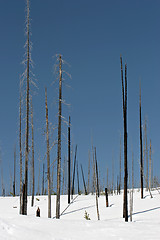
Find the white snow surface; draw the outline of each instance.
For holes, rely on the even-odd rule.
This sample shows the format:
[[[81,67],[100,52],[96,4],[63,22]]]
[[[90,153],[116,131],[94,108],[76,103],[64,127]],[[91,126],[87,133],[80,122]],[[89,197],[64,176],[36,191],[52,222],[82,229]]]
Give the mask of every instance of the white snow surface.
[[[136,189],[134,193],[133,221],[125,222],[122,216],[123,194],[117,195],[109,196],[109,207],[106,209],[105,202],[105,196],[100,196],[98,200],[99,201],[100,221],[97,220],[96,202],[95,195],[79,195],[70,205],[65,212],[61,215],[60,219],[55,219],[55,214],[56,196],[52,196],[52,219],[47,219],[47,196],[35,196],[35,202],[34,207],[31,207],[31,196],[28,197],[28,216],[19,215],[19,197],[0,197],[0,240],[42,240],[76,240],[84,239],[101,240],[106,239],[110,240],[114,239],[118,240],[127,239],[141,240],[146,239],[150,240],[155,239],[160,240],[160,195],[157,190],[152,192],[153,196],[152,200],[148,192],[144,191],[144,199],[140,199],[140,192]],[[67,201],[67,195],[63,195],[61,198],[61,213],[68,206]],[[38,205],[41,212],[41,218],[36,217],[36,212]],[[91,220],[86,220],[84,216],[86,210]]]

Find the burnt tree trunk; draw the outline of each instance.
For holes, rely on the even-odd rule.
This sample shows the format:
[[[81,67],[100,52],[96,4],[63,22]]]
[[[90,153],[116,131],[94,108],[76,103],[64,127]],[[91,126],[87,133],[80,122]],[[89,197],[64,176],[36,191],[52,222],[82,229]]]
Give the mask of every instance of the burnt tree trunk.
[[[29,66],[30,62],[30,28],[29,30],[30,25],[29,12],[30,14],[29,4],[29,0],[27,0],[27,84],[26,101],[26,125],[25,148],[25,187],[24,200],[24,204],[23,202],[24,207],[23,210],[24,210],[22,214],[25,215],[27,215],[27,204],[28,186],[28,165],[29,147],[29,94],[30,88],[29,83],[30,81],[29,76],[30,70]]]
[[[139,101],[139,115],[140,119],[139,123],[140,131],[140,171],[141,187],[141,199],[143,199],[143,151],[142,136],[142,126],[141,111],[141,86],[140,86]]]
[[[75,155],[74,164],[73,173],[72,186],[72,197],[74,194],[74,187],[75,177],[76,163],[77,147],[77,144],[75,150]]]
[[[60,217],[60,192],[61,176],[61,125],[62,109],[62,62],[61,55],[59,55],[59,104],[58,121],[58,143],[57,160],[57,191],[56,208],[56,219],[59,219]]]
[[[124,198],[123,211],[123,215],[125,219],[126,222],[128,222],[128,207],[127,190],[128,174],[127,157],[127,66],[125,63],[125,86],[124,88],[123,75],[123,70],[122,57],[120,57],[121,65],[121,71],[122,89],[123,107],[123,114],[124,132]]]
[[[81,164],[81,169],[83,182],[85,193],[85,195],[87,195],[87,191],[86,186],[84,175],[82,166]]]
[[[49,137],[49,129],[48,116],[48,112],[47,97],[47,89],[45,89],[45,100],[46,116],[46,133],[47,149],[47,172],[48,188],[48,218],[51,218],[51,194],[50,179],[50,152]]]
[[[100,194],[99,193],[99,181],[98,170],[98,166],[96,152],[96,146],[95,149],[95,160],[96,172],[97,186],[97,192],[98,198]]]
[[[34,202],[34,197],[35,187],[35,183],[34,168],[34,133],[33,118],[33,109],[32,100],[31,103],[31,118],[32,132],[32,198],[31,205],[33,208]]]
[[[71,164],[71,146],[70,131],[70,117],[69,115],[69,120],[68,135],[68,204],[70,204],[70,192],[71,190],[70,191],[71,182],[70,178]]]

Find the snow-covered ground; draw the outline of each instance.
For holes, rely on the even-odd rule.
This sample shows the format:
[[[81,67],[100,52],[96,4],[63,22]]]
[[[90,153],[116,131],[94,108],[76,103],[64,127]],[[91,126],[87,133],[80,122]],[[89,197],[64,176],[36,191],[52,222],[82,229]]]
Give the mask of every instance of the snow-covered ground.
[[[133,223],[129,221],[127,224],[122,217],[122,210],[123,194],[119,195],[109,196],[109,207],[105,208],[105,196],[100,196],[99,201],[100,221],[97,220],[96,209],[96,200],[94,195],[90,195],[86,196],[82,195],[77,197],[64,213],[59,220],[55,219],[55,210],[56,196],[52,196],[52,219],[47,219],[47,196],[41,196],[35,197],[35,203],[34,208],[30,206],[31,197],[28,198],[28,215],[26,216],[19,215],[19,197],[0,197],[0,240],[16,239],[17,240],[42,240],[77,240],[82,239],[93,240],[114,239],[118,240],[127,239],[141,240],[146,239],[150,240],[155,239],[160,239],[160,195],[157,190],[152,192],[153,198],[151,199],[148,192],[144,191],[144,199],[140,200],[140,193],[135,189],[134,196]],[[61,213],[67,206],[67,196],[61,196]],[[36,217],[36,210],[39,205],[41,216],[40,218]],[[86,220],[84,216],[86,210],[92,220]]]

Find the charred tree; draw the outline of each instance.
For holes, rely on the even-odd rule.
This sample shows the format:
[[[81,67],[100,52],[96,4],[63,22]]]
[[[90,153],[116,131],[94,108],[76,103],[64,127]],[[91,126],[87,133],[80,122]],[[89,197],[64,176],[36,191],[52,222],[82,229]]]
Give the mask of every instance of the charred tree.
[[[59,219],[60,217],[60,194],[61,176],[61,126],[62,108],[62,59],[60,54],[59,56],[59,103],[58,120],[58,143],[57,160],[57,191],[56,208],[56,219]]]
[[[80,194],[79,179],[79,175],[78,164],[78,160],[77,163],[77,184],[78,190],[78,194]]]
[[[29,107],[30,83],[30,13],[29,4],[29,0],[27,0],[27,60],[27,70],[26,68],[27,74],[27,79],[26,83],[27,87],[26,92],[26,125],[25,142],[25,186],[24,190],[25,190],[24,194],[24,198],[23,209],[24,210],[22,213],[23,215],[27,215],[27,204],[28,186],[28,167],[29,149]]]
[[[71,188],[70,190],[71,185],[70,187],[71,183],[70,175],[71,167],[71,146],[70,131],[70,117],[69,115],[69,119],[68,134],[68,204],[70,204],[70,196]]]
[[[81,164],[81,169],[83,182],[85,193],[85,195],[87,195],[87,191],[86,186],[84,175],[82,166]]]
[[[16,194],[15,186],[16,178],[16,147],[15,145],[14,152],[14,174],[13,187],[13,196],[17,195]]]
[[[31,120],[32,134],[32,199],[31,204],[32,208],[34,204],[34,199],[35,185],[35,180],[34,165],[34,132],[33,117],[33,109],[32,100],[31,103]]]
[[[51,218],[51,194],[50,179],[50,152],[49,137],[49,129],[48,114],[47,96],[47,89],[45,89],[45,100],[46,116],[46,134],[47,150],[47,172],[48,188],[48,218]]]
[[[72,197],[74,194],[74,187],[75,177],[76,163],[77,147],[77,146],[76,144],[75,152],[74,165],[73,172],[72,185]]]
[[[21,85],[21,81],[20,83],[20,98],[19,102],[20,100],[19,113],[19,143],[20,157],[19,155],[20,159],[20,214],[22,214],[22,94]]]
[[[96,182],[97,186],[97,192],[98,198],[100,194],[99,187],[99,181],[98,170],[98,166],[96,152],[96,146],[95,149],[95,162],[96,176],[96,180],[97,184]]]
[[[127,190],[128,174],[127,157],[127,66],[125,63],[125,85],[124,87],[123,74],[123,70],[122,57],[120,57],[121,67],[121,72],[122,90],[122,94],[123,110],[123,114],[124,132],[124,198],[123,211],[123,215],[125,219],[126,222],[128,222],[128,207]]]
[[[88,158],[89,156],[88,161],[88,183],[87,190],[88,194],[90,191],[90,150],[88,154],[89,155]]]
[[[143,199],[143,151],[142,136],[142,124],[141,109],[141,86],[140,86],[139,101],[139,119],[140,135],[140,171],[141,187],[141,199]]]
[[[43,170],[42,177],[42,195],[44,195],[44,178],[45,168],[45,164],[43,162],[43,168],[42,172]]]

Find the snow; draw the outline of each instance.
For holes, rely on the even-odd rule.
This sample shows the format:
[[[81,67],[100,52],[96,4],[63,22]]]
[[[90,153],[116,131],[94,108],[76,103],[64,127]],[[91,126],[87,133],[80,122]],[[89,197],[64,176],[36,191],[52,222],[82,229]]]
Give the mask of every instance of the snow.
[[[34,207],[31,207],[31,197],[28,197],[28,216],[23,216],[19,214],[19,197],[0,197],[0,240],[6,240],[10,239],[19,240],[42,240],[68,240],[91,239],[93,240],[114,239],[118,240],[127,239],[141,240],[146,239],[150,240],[155,239],[160,239],[160,195],[157,190],[152,191],[153,197],[151,200],[149,192],[144,191],[144,199],[140,199],[140,193],[138,190],[134,190],[133,221],[126,223],[122,217],[123,194],[117,195],[109,196],[109,207],[105,208],[105,196],[100,196],[98,200],[99,201],[100,221],[97,220],[96,203],[95,195],[86,195],[74,196],[75,199],[63,214],[58,221],[55,217],[55,210],[56,196],[52,196],[52,219],[47,219],[47,196],[35,196],[35,203]],[[67,196],[63,195],[61,198],[61,213],[67,206]],[[36,210],[39,205],[41,212],[41,218],[36,217]],[[91,220],[86,220],[84,216],[86,210]]]

